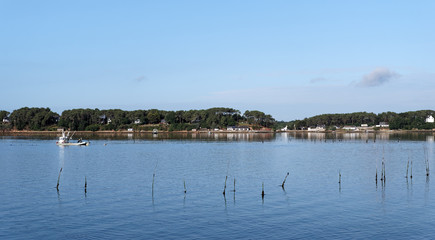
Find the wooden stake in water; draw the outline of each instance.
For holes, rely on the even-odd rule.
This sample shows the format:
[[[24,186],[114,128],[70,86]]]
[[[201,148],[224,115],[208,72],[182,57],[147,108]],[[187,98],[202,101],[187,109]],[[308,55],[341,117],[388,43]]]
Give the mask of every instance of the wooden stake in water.
[[[265,194],[264,191],[264,182],[262,182],[262,195],[261,193],[262,197],[263,199]]]
[[[227,171],[225,181],[224,187],[223,194],[225,197],[226,191],[226,185],[229,169],[230,162],[228,159],[227,167]]]
[[[287,172],[287,174],[284,179],[282,183],[282,187],[283,189],[287,178],[289,174],[289,172]]]
[[[424,146],[425,163],[426,167],[426,176],[428,177],[430,173],[428,172],[430,172],[429,169],[429,160],[428,151],[426,146]]]
[[[408,174],[409,164],[409,160],[408,158],[407,165],[406,174],[406,178],[408,178]]]
[[[153,173],[153,177],[152,186],[152,197],[154,194],[154,185],[155,173]]]
[[[223,191],[223,195],[225,195],[226,189],[227,176],[226,175],[225,181],[224,190]]]
[[[57,183],[56,189],[57,189],[58,192],[59,190],[59,183],[62,170],[62,167],[59,172]]]
[[[413,177],[412,174],[412,170],[413,162],[411,159],[411,166],[410,175],[410,179],[414,178]]]
[[[375,180],[377,186],[378,175],[378,172],[376,167],[376,171]]]
[[[381,182],[385,182],[385,160],[384,156],[385,148],[383,147],[382,159],[382,163],[381,176]]]
[[[187,191],[186,188],[185,180],[183,180],[184,182],[184,193],[188,192]]]
[[[233,192],[236,192],[236,186],[235,188],[236,184],[236,179],[234,177],[234,188]]]
[[[86,194],[87,192],[87,180],[85,175],[85,181],[84,190]]]
[[[155,176],[156,168],[157,170],[158,161],[156,161],[156,163],[153,174],[152,189],[152,198],[154,195],[154,188]]]
[[[341,171],[339,169],[339,182],[337,183],[341,184]]]

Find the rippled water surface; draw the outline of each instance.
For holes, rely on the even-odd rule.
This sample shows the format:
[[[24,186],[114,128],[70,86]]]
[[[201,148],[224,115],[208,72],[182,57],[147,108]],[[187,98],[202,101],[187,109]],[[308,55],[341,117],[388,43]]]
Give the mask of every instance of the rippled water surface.
[[[0,136],[0,239],[221,239],[225,238],[248,239],[315,239],[319,238],[360,239],[374,238],[405,239],[435,238],[433,227],[435,223],[435,194],[433,174],[426,178],[426,158],[431,168],[435,169],[434,134],[395,135],[351,134],[338,135],[281,133],[283,134],[214,134],[177,136],[161,135],[86,136],[92,141],[89,147],[60,147],[55,145],[56,136],[42,137]],[[385,163],[386,183],[382,184],[380,180],[383,159]],[[408,173],[414,177],[405,178],[408,159],[410,163]],[[60,168],[62,168],[58,192],[56,186]],[[289,171],[284,189],[280,186]],[[222,195],[227,175],[226,194]],[[265,196],[261,196],[263,183]],[[378,182],[374,181],[378,171]],[[84,186],[87,180],[86,193]]]

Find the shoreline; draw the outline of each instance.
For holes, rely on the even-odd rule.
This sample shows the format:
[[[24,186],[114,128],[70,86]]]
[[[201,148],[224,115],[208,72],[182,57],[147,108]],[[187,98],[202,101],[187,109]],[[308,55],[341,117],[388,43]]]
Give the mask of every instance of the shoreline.
[[[222,133],[249,133],[247,134],[256,133],[277,133],[274,131],[267,131],[261,130],[255,131],[212,131],[214,130],[206,131],[190,131],[184,130],[182,131],[158,131],[158,133],[156,134],[180,133],[184,134],[189,133],[195,134]],[[154,132],[152,131],[146,131],[142,130],[134,131],[122,130],[114,131],[110,130],[108,131],[71,131],[69,132],[74,132],[77,134],[154,134]],[[10,131],[0,131],[0,135],[5,134],[20,134],[24,135],[29,134],[29,135],[34,134],[48,134],[46,135],[55,134],[61,134],[61,132],[59,131],[42,131],[20,130],[12,130]]]
[[[280,131],[260,131],[262,130],[254,131],[212,131],[214,130],[206,131],[186,131],[188,130],[180,131],[158,131],[157,135],[158,134],[172,134],[170,133],[179,134],[207,134],[211,133],[216,134],[222,133],[223,134],[228,134],[241,133],[245,134],[284,133],[337,133],[341,134],[346,133],[435,133],[434,129],[430,130],[383,130],[355,131],[339,130],[331,131],[333,130],[323,131],[294,130]],[[9,135],[34,135],[38,134],[43,135],[56,135],[62,133],[58,131],[43,131],[21,130],[4,130],[0,131],[0,135],[6,136]],[[110,134],[154,134],[153,131],[145,131],[143,130],[137,131],[120,130],[116,131],[110,130],[108,131],[74,131],[78,134],[95,134],[99,135]]]

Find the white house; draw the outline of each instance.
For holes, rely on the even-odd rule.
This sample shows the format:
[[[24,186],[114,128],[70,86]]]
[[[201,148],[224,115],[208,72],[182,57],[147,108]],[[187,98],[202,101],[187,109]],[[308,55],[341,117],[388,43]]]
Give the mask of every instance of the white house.
[[[427,117],[425,121],[427,123],[434,123],[434,117],[431,115]]]
[[[355,126],[343,126],[344,127],[341,129],[345,130],[352,131],[356,131],[359,129]]]
[[[251,129],[247,126],[228,126],[227,129],[227,131],[248,131]]]
[[[361,127],[368,127],[368,124],[361,124]]]
[[[6,117],[4,118],[3,119],[3,123],[8,123],[11,121]]]
[[[136,119],[134,122],[134,124],[140,124],[141,122],[141,120],[140,119]]]
[[[317,132],[321,131],[325,131],[325,127],[323,126],[318,126],[316,127],[308,127],[308,131],[317,131]]]

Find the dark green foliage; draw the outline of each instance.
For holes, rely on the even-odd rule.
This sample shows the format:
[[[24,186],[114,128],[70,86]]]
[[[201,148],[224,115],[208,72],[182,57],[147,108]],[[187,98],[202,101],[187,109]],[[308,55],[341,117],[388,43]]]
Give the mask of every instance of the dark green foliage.
[[[116,126],[114,124],[110,123],[106,125],[102,125],[100,128],[100,130],[108,131],[111,130],[117,130]]]
[[[58,114],[53,112],[48,108],[31,108],[26,107],[13,111],[10,116],[10,119],[12,126],[19,130],[27,129],[32,130],[45,130],[49,127],[56,123],[56,119],[58,118]]]
[[[233,126],[248,123],[252,125],[258,125],[257,129],[264,127],[273,127],[275,121],[271,116],[258,111],[247,111],[249,118],[241,115],[240,111],[230,108],[211,108],[203,110],[173,111],[166,111],[155,109],[145,110],[125,111],[117,109],[104,110],[94,109],[76,109],[64,111],[60,120],[59,125],[72,130],[115,130],[131,128],[138,130],[151,130],[155,128],[161,130],[178,131],[204,128],[209,129],[219,128],[224,129],[228,126]],[[146,124],[153,124],[153,126],[143,126]]]
[[[0,121],[1,121],[10,114],[9,113],[9,112],[2,110],[0,112]]]
[[[172,124],[176,122],[176,116],[175,112],[168,112],[165,116],[164,120],[169,124]]]
[[[162,119],[160,114],[159,111],[160,110],[155,109],[151,109],[153,110],[148,111],[147,115],[147,119],[150,124],[155,124],[160,123],[161,119]]]
[[[375,126],[382,122],[388,123],[390,129],[401,129],[405,130],[418,129],[435,129],[435,123],[426,123],[425,120],[429,115],[435,116],[435,111],[431,110],[422,110],[420,111],[416,111],[400,113],[389,112],[385,112],[378,114],[362,112],[339,114],[324,114],[315,116],[301,120],[297,120],[289,122],[279,122],[277,129],[278,128],[282,128],[287,125],[289,129],[300,129],[312,126],[324,125],[327,129],[334,130],[335,125],[340,127],[346,125],[359,126],[362,124],[366,124],[369,126]]]
[[[168,112],[164,115],[164,119],[166,123],[170,124],[169,130],[174,131],[187,130],[203,128],[211,129],[218,128],[225,128],[228,126],[237,125],[242,122],[246,120],[245,118],[240,115],[240,111],[230,108],[210,108],[212,109],[200,110],[179,111],[173,112]]]
[[[0,123],[0,131],[8,131],[12,129],[12,128],[11,124],[4,124]]]
[[[107,119],[99,118],[104,115],[100,110],[96,109],[92,110],[93,109],[75,109],[63,111],[59,123],[60,126],[67,128],[71,130],[76,130],[81,131],[86,130],[86,127],[93,124],[103,124],[107,122]]]
[[[11,124],[6,122],[4,123],[3,124],[3,119],[7,118],[9,114],[9,112],[3,110],[1,111],[0,112],[0,131],[4,131],[9,130],[13,127],[12,126]]]
[[[47,108],[30,108],[26,107],[13,111],[9,116],[10,124],[1,124],[0,130],[5,130],[13,128],[20,130],[26,129],[31,130],[55,130],[57,126],[78,131],[118,130],[132,128],[136,130],[150,131],[155,128],[164,131],[179,131],[197,129],[226,129],[227,126],[248,125],[253,129],[269,128],[280,129],[286,126],[290,129],[305,129],[311,126],[323,125],[330,130],[334,130],[336,126],[340,127],[346,125],[359,126],[363,123],[373,127],[381,122],[388,122],[391,129],[402,129],[406,130],[417,129],[435,129],[435,123],[425,123],[426,117],[430,115],[435,116],[435,110],[425,110],[401,113],[387,112],[378,114],[362,112],[339,114],[323,114],[304,119],[287,122],[281,121],[277,123],[272,116],[256,110],[246,111],[242,116],[240,111],[232,108],[213,108],[201,110],[175,111],[165,111],[156,109],[127,111],[116,109],[103,110],[95,109],[75,109],[63,111],[61,116]],[[0,120],[9,115],[7,111],[0,111]]]
[[[156,109],[146,110],[125,111],[118,109],[101,110],[97,109],[75,109],[63,111],[58,123],[56,121],[59,116],[48,109],[40,108],[23,108],[13,112],[11,115],[14,127],[18,129],[43,130],[51,125],[56,124],[60,127],[66,128],[75,131],[82,131],[115,130],[131,128],[138,130],[147,130],[156,128],[160,130],[179,131],[205,128],[206,129],[213,129],[215,128],[224,129],[228,126],[233,126],[247,124],[253,125],[253,129],[259,129],[263,127],[273,127],[275,121],[271,116],[259,111],[248,111],[242,116],[239,110],[228,108],[212,108],[203,110],[173,111],[164,111]],[[8,112],[2,111],[1,114],[7,116]],[[143,126],[147,124],[153,124],[153,126]]]
[[[271,115],[267,115],[264,113],[259,111],[253,110],[255,111],[247,111],[249,110],[245,111],[244,116],[247,120],[249,124],[254,124],[266,127],[273,127],[274,123],[275,125],[275,120]]]
[[[96,124],[93,124],[88,126],[84,129],[87,131],[96,131],[100,130],[100,125]]]
[[[324,114],[304,119],[305,126],[315,126],[319,125],[332,126],[357,125],[358,126],[362,124],[367,124],[370,126],[377,124],[377,115],[373,113],[359,112],[355,113],[339,114]]]
[[[401,113],[395,115],[392,119],[390,123],[390,129],[402,129],[406,130],[417,129],[433,129],[435,128],[435,124],[433,123],[426,123],[425,120],[429,115],[435,116],[435,111],[429,110],[422,110],[418,111],[414,111]]]

